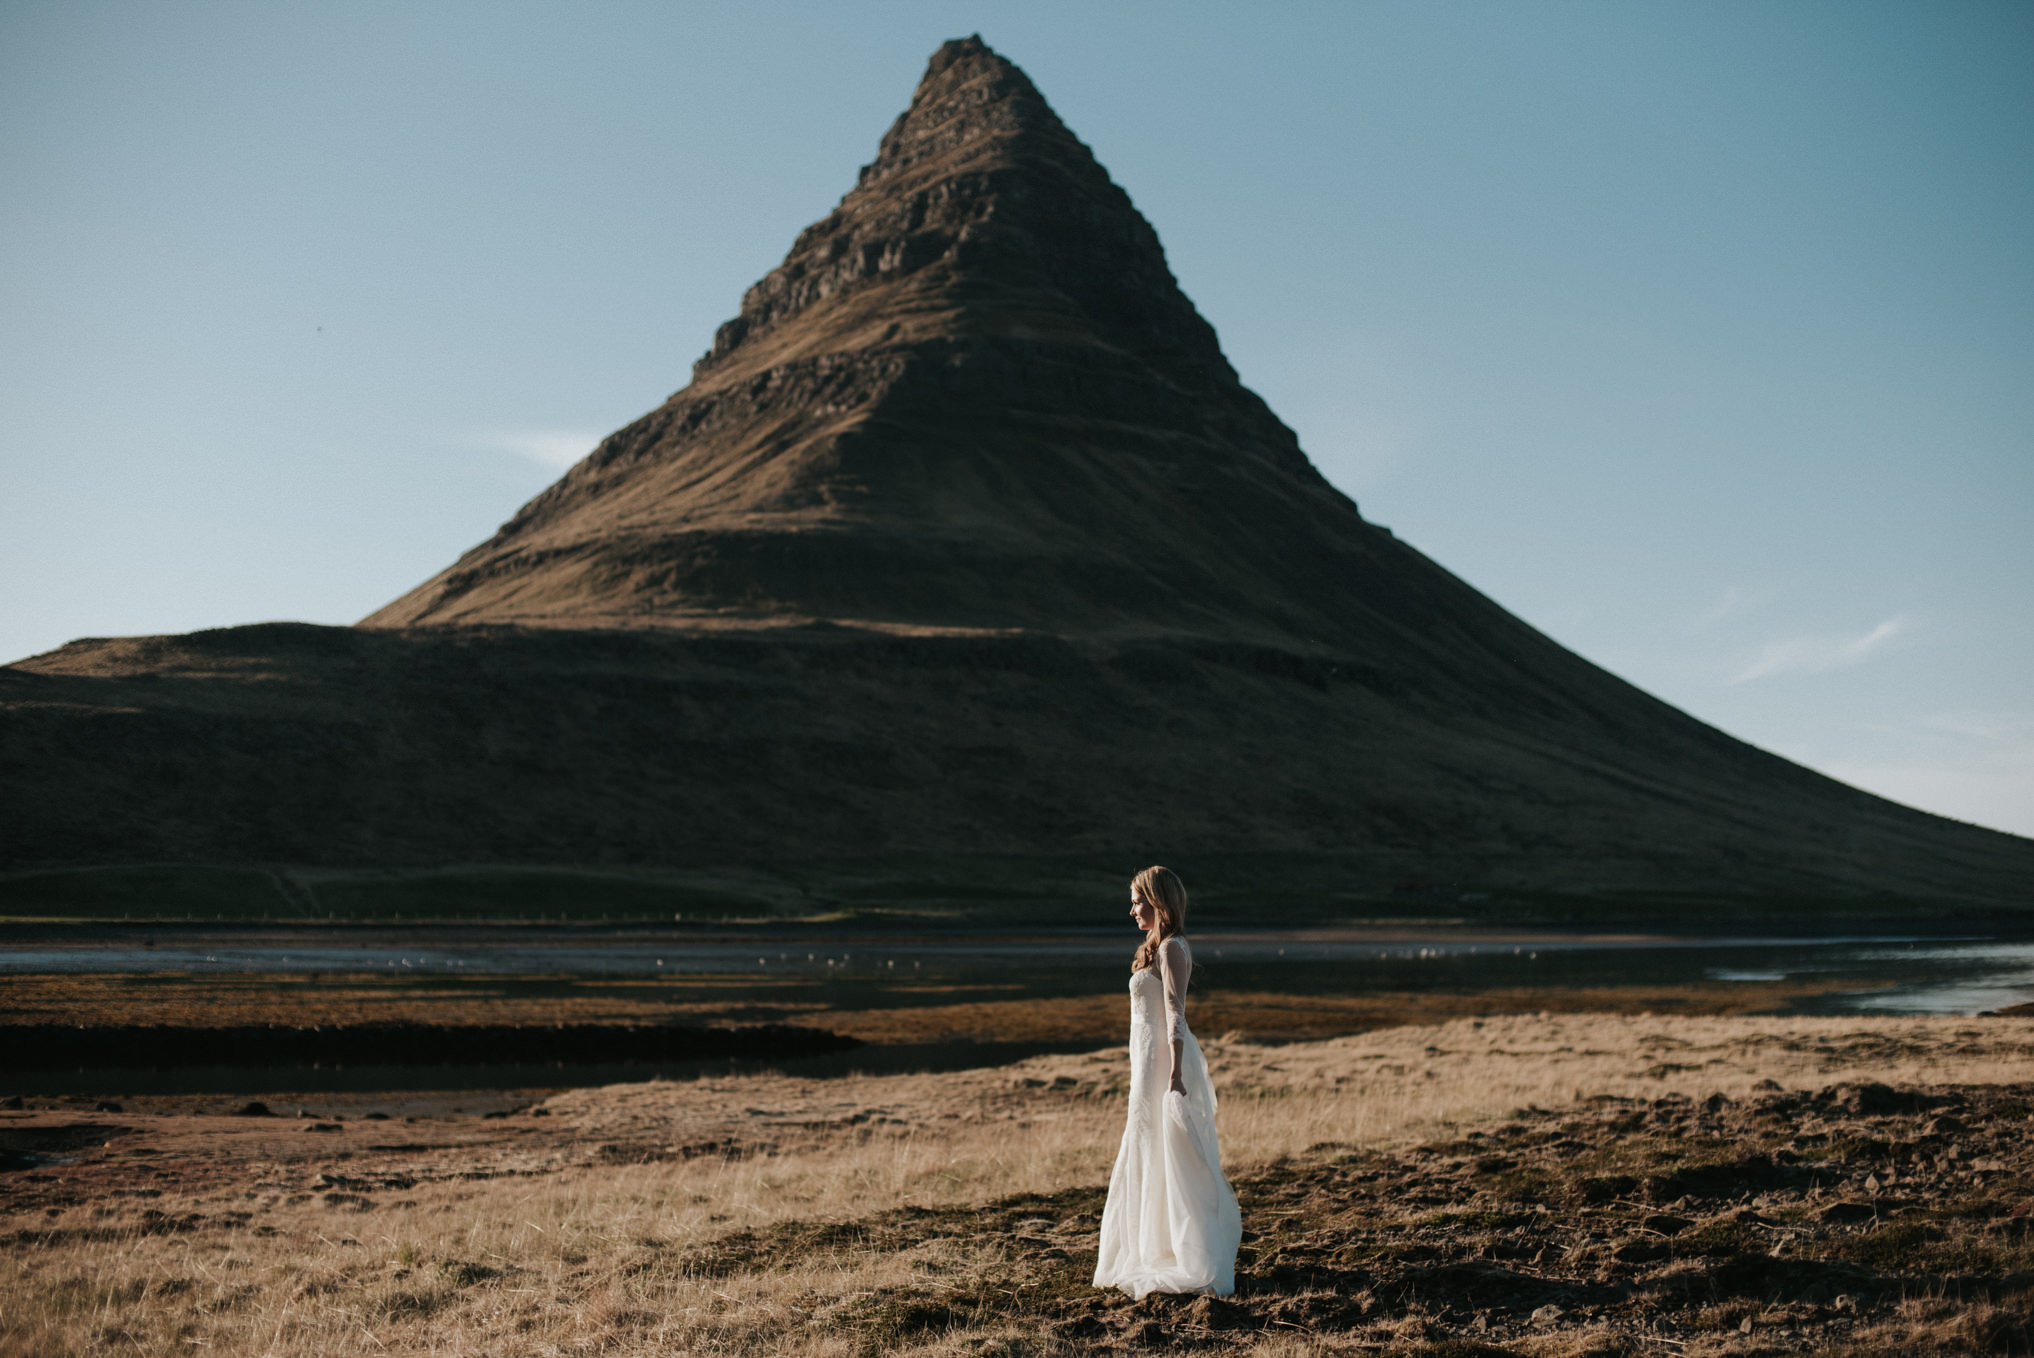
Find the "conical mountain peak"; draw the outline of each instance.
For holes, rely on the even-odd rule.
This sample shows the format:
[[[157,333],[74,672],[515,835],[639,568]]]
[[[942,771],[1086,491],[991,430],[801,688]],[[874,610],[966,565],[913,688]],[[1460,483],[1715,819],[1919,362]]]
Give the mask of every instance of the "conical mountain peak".
[[[862,170],[859,187],[870,187],[961,146],[980,148],[990,141],[1028,135],[1057,144],[1063,153],[1092,160],[1091,155],[1058,118],[1023,71],[990,49],[977,35],[947,42],[934,54],[909,107],[883,136],[877,160]]]
[[[907,337],[926,333],[922,292],[965,288],[966,314],[947,316],[940,333],[1030,333],[1041,330],[1125,348],[1234,379],[1211,330],[1176,286],[1156,233],[1020,69],[973,37],[947,43],[934,55],[908,109],[883,136],[877,157],[834,211],[802,232],[783,264],[747,291],[740,314],[720,329],[713,348],[695,369],[695,380],[716,375],[731,357],[740,371],[775,357],[774,346],[739,351],[821,303],[842,301],[877,284],[911,283],[890,313]],[[831,338],[843,347],[868,344],[866,329],[850,325]]]
[[[683,391],[614,436],[450,569],[366,620],[369,625],[514,621],[591,627],[823,619],[878,625],[1315,637],[1345,630],[1348,583],[1320,565],[1375,553],[1378,536],[1305,460],[1292,434],[1236,378],[1213,333],[1173,279],[1156,232],[1016,66],[973,37],[945,44],[854,186],[832,211],[800,233],[783,263],[750,289]]]

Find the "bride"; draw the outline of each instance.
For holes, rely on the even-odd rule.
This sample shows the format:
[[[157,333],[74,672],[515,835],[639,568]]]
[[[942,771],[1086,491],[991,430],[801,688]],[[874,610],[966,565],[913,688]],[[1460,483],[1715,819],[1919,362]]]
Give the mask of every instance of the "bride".
[[[1147,936],[1135,955],[1131,977],[1130,1080],[1128,1117],[1102,1218],[1095,1286],[1114,1286],[1139,1299],[1150,1292],[1231,1294],[1241,1229],[1238,1205],[1221,1168],[1215,1124],[1216,1102],[1203,1056],[1184,1018],[1184,1002],[1193,963],[1183,930],[1187,901],[1184,886],[1170,869],[1154,866],[1138,874],[1131,885],[1131,916]]]

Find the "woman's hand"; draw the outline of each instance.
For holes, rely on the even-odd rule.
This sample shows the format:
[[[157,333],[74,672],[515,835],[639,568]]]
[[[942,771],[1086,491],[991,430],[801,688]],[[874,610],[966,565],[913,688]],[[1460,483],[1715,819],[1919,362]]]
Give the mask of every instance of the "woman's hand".
[[[1184,1095],[1185,1091],[1180,1070],[1175,1066],[1172,1072],[1169,1086],[1170,1092],[1177,1093]]]

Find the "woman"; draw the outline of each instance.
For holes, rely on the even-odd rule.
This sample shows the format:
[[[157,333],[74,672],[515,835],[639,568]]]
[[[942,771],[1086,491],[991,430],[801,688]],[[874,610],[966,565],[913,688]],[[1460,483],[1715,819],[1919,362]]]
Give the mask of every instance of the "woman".
[[[1205,1062],[1182,1010],[1193,963],[1183,931],[1188,897],[1177,875],[1157,865],[1138,874],[1131,885],[1131,916],[1147,936],[1134,957],[1131,976],[1130,1081],[1128,1117],[1102,1218],[1096,1286],[1116,1286],[1139,1300],[1149,1292],[1231,1294],[1234,1290],[1234,1264],[1241,1233],[1239,1209],[1221,1169],[1215,1122],[1216,1105]]]

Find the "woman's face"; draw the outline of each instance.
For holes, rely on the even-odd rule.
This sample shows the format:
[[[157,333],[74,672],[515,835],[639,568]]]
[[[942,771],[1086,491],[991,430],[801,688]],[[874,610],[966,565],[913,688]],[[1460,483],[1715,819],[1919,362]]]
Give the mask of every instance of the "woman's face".
[[[1131,890],[1130,915],[1140,930],[1148,932],[1154,927],[1157,921],[1157,912],[1141,895],[1133,886]]]

